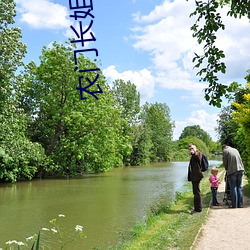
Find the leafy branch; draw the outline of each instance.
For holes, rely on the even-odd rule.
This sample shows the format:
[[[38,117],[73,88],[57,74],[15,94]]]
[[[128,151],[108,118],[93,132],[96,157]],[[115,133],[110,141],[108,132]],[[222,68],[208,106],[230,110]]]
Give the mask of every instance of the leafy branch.
[[[196,1],[196,8],[194,12],[190,14],[190,17],[197,16],[196,22],[192,25],[191,30],[193,31],[193,35],[197,40],[199,44],[205,43],[203,47],[203,54],[201,55],[195,54],[193,61],[195,64],[194,68],[200,69],[197,75],[200,76],[200,81],[206,82],[209,84],[205,91],[205,99],[210,102],[208,103],[214,106],[221,107],[221,103],[222,101],[221,97],[231,90],[227,85],[220,83],[219,84],[218,73],[226,74],[226,66],[223,60],[225,57],[224,51],[215,46],[216,38],[217,40],[216,33],[220,30],[225,30],[225,25],[223,24],[221,16],[218,10],[220,6],[222,7],[231,3],[230,11],[227,14],[236,18],[240,18],[246,15],[250,18],[250,6],[248,0],[239,1],[235,0],[224,0],[220,1],[212,0],[208,0],[206,1]]]

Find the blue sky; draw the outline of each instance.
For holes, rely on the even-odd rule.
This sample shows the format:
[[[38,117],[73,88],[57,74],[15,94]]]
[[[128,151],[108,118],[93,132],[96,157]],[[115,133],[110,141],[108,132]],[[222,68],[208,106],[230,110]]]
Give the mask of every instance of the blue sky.
[[[84,48],[96,48],[99,54],[98,59],[99,65],[110,84],[116,79],[129,80],[136,85],[141,95],[141,104],[148,102],[153,103],[157,102],[166,103],[171,111],[171,118],[175,122],[174,139],[178,138],[184,127],[194,125],[199,125],[211,135],[213,139],[217,140],[214,129],[217,125],[218,114],[220,109],[208,105],[203,97],[206,84],[199,82],[192,64],[193,53],[202,51],[202,47],[197,45],[196,40],[192,36],[190,28],[195,19],[189,19],[189,15],[194,9],[193,0],[167,0],[92,0],[93,4],[92,14],[94,15],[91,31],[97,40],[88,44]],[[69,10],[69,0],[16,0],[17,10],[16,25],[21,27],[23,36],[22,41],[28,45],[28,51],[25,62],[33,60],[38,64],[42,46],[50,46],[53,41],[64,42],[69,37],[75,37],[74,32],[69,28],[72,24],[77,30],[77,23],[70,17],[73,13]],[[248,18],[236,19],[226,16],[227,9],[222,9],[221,14],[226,25],[226,30],[218,34],[218,46],[223,49],[226,55],[227,73],[219,78],[222,82],[227,84],[236,81],[245,84],[246,71],[250,68],[250,24]],[[71,0],[72,4],[77,0]]]

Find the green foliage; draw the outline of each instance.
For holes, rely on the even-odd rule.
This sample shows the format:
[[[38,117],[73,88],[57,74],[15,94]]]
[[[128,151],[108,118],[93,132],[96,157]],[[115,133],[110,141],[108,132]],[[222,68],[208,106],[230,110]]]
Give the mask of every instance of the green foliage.
[[[193,136],[191,137],[196,137],[203,141],[208,147],[212,141],[212,139],[210,135],[205,131],[202,129],[201,129],[199,125],[194,125],[192,126],[188,126],[184,128],[179,138],[179,140],[184,139],[182,138]]]
[[[150,151],[151,154],[150,157],[151,162],[166,161],[170,160],[170,157],[172,149],[172,143],[173,123],[171,122],[170,113],[169,107],[164,103],[157,103],[153,104],[145,103],[142,108],[141,117],[141,123],[143,124],[144,128],[147,132],[149,137],[152,144],[152,147]]]
[[[23,179],[32,179],[41,165],[46,164],[46,159],[44,155],[44,151],[39,144],[35,144],[29,141],[26,134],[27,127],[26,118],[24,111],[20,105],[20,99],[24,94],[26,87],[24,83],[22,75],[17,73],[17,69],[23,65],[22,59],[26,52],[26,45],[19,41],[22,36],[20,29],[13,26],[14,22],[14,18],[16,14],[14,1],[7,0],[0,2],[0,69],[0,132],[0,146],[2,154],[0,165],[0,180],[15,182],[15,181]]]
[[[74,176],[92,171],[96,172],[107,171],[116,166],[146,164],[152,162],[171,160],[174,155],[172,137],[173,124],[170,117],[170,111],[167,105],[159,103],[143,105],[141,113],[140,96],[135,84],[118,79],[113,84],[112,90],[108,85],[101,71],[98,71],[97,83],[89,87],[88,91],[95,93],[99,100],[86,92],[82,93],[84,100],[80,100],[79,85],[79,77],[83,77],[92,81],[96,79],[97,71],[82,72],[74,71],[75,65],[74,51],[77,47],[69,41],[64,44],[54,42],[50,48],[43,47],[38,66],[33,61],[25,66],[22,60],[26,52],[26,46],[20,42],[21,30],[13,26],[15,14],[15,4],[13,0],[0,1],[0,65],[0,92],[0,180],[13,182],[36,177],[59,176]],[[79,52],[77,58],[77,65],[79,69],[90,69],[99,68],[96,64]]]
[[[116,102],[120,105],[122,109],[122,113],[121,114],[122,118],[127,119],[128,123],[129,124],[133,124],[137,122],[137,118],[140,111],[140,93],[136,90],[136,85],[130,82],[131,81],[125,82],[123,80],[119,79],[120,80],[116,80],[113,82],[113,86],[112,88]]]
[[[206,145],[203,141],[196,137],[195,137],[190,136],[186,137],[178,141],[178,145],[179,149],[183,149],[182,150],[186,149],[187,152],[189,152],[188,147],[189,144],[191,143],[195,144],[198,150],[206,154],[207,156],[209,153],[209,151]]]
[[[229,101],[231,101],[233,105],[223,108],[219,116],[218,125],[217,131],[220,136],[220,140],[221,144],[227,144],[234,147],[238,149],[242,156],[245,167],[246,173],[249,179],[250,173],[250,160],[249,156],[250,150],[248,141],[250,132],[249,129],[250,120],[249,119],[249,112],[250,89],[249,87],[250,75],[248,74],[245,78],[248,82],[245,88],[239,87],[241,85],[234,83],[236,87],[234,90],[234,94],[230,96]]]
[[[222,152],[222,147],[220,146],[222,146],[220,142],[219,141],[217,142],[211,142],[210,147],[209,145],[209,149],[210,153],[214,154],[218,154]]]
[[[239,124],[235,121],[232,118],[232,109],[229,105],[228,107],[224,107],[221,111],[219,115],[218,126],[216,130],[220,137],[219,140],[221,143],[221,145],[225,144],[230,145],[234,147],[237,147],[237,145],[235,141],[235,137],[237,132],[239,128]]]
[[[156,250],[169,249],[191,249],[199,231],[206,218],[209,207],[210,208],[211,196],[208,178],[206,178],[201,184],[201,190],[203,194],[203,211],[191,217],[188,211],[193,207],[193,196],[190,185],[186,186],[186,190],[181,193],[177,193],[174,201],[170,204],[164,203],[164,201],[151,209],[151,213],[144,221],[137,223],[131,231],[129,236],[119,246],[110,249],[128,249],[132,250],[143,249],[152,249]]]
[[[250,176],[250,159],[249,155],[250,151],[249,141],[250,137],[250,131],[249,127],[250,121],[250,82],[248,82],[246,86],[246,88],[243,92],[242,98],[239,98],[239,96],[237,96],[236,101],[232,102],[232,106],[237,110],[232,112],[232,114],[233,120],[239,123],[240,128],[239,128],[235,137],[236,141],[241,143],[239,150],[242,154],[243,156],[243,160],[245,164],[245,170],[248,177]],[[245,79],[249,80],[249,74]],[[241,101],[242,102],[237,102],[237,100]]]
[[[112,90],[114,96],[115,102],[118,107],[121,111],[120,116],[122,123],[122,128],[120,132],[122,136],[122,138],[126,139],[129,144],[131,150],[128,155],[128,150],[122,151],[123,161],[123,165],[140,165],[140,160],[138,160],[138,156],[140,149],[139,143],[140,144],[141,127],[138,123],[138,115],[140,111],[140,95],[136,88],[136,85],[130,82],[131,81],[125,82],[122,80],[114,80]]]
[[[172,157],[172,160],[176,161],[189,160],[190,156],[190,154],[188,150],[187,149],[183,149],[184,148],[180,149],[177,149],[174,153]]]
[[[80,96],[76,88],[78,84],[78,77],[82,75],[74,71],[74,59],[72,51],[75,48],[67,44],[67,46],[54,42],[52,48],[43,48],[39,67],[32,63],[28,66],[26,80],[29,85],[29,91],[27,91],[27,98],[23,100],[23,107],[30,107],[29,114],[29,135],[32,141],[40,143],[45,149],[46,154],[56,164],[54,168],[44,168],[42,171],[50,175],[69,175],[71,176],[89,171],[106,171],[118,165],[122,165],[122,157],[131,152],[128,142],[120,133],[122,126],[122,121],[120,118],[120,109],[116,107],[111,91],[106,84],[102,73],[99,73],[98,83],[104,92],[98,95],[98,100],[86,94],[87,100],[80,100]],[[82,54],[77,57],[78,67],[88,69],[97,68],[97,66]],[[92,79],[96,73],[90,72],[85,73],[85,77]],[[97,86],[91,86],[91,91],[97,90]]]
[[[37,239],[33,244],[31,250],[35,250],[33,249],[38,250],[39,250],[40,242],[40,230],[37,237]]]
[[[249,20],[250,18],[250,12],[249,1],[247,0],[240,0],[242,1],[234,0],[225,0],[220,2],[222,2],[222,4],[230,4],[230,9],[228,13],[228,15],[233,16],[236,18],[241,18],[243,16],[248,16]]]
[[[241,1],[233,0],[226,0],[222,1],[212,0],[209,1],[196,1],[196,8],[194,12],[189,15],[198,17],[190,29],[193,31],[193,37],[197,38],[198,43],[200,44],[204,43],[203,50],[203,54],[199,56],[196,52],[192,62],[196,63],[194,67],[200,69],[197,75],[201,76],[200,81],[204,81],[209,83],[209,87],[205,89],[205,98],[210,104],[214,106],[221,107],[221,103],[222,101],[221,97],[227,93],[227,91],[231,91],[229,86],[219,83],[218,73],[224,74],[226,71],[226,66],[223,61],[225,57],[223,50],[219,49],[216,45],[216,35],[219,30],[225,30],[225,25],[223,24],[220,12],[219,7],[223,7],[226,4],[230,4],[230,10],[227,14],[236,18],[240,18],[243,16],[248,16],[250,19],[250,6],[248,0]]]
[[[151,162],[151,151],[153,147],[153,144],[151,140],[151,134],[145,123],[143,123],[137,125],[133,127],[133,130],[134,140],[132,141],[133,151],[130,158],[131,165],[143,165],[147,164]]]
[[[22,59],[26,52],[26,45],[21,42],[20,39],[22,37],[21,32],[19,28],[13,26],[14,22],[14,18],[16,15],[15,7],[16,5],[13,0],[7,0],[3,1],[0,1],[0,62],[0,90],[1,88],[0,95],[0,114],[12,94],[12,93],[15,88],[15,73],[19,66],[23,65]]]

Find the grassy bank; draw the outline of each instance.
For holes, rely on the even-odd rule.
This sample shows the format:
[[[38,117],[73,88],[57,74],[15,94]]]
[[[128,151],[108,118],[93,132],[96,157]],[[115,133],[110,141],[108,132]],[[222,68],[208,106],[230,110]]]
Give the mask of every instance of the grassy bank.
[[[201,187],[203,206],[203,212],[193,215],[188,214],[193,208],[193,196],[190,183],[184,187],[184,191],[176,194],[175,200],[169,205],[159,204],[151,209],[151,213],[145,222],[138,223],[131,231],[124,241],[117,246],[110,248],[114,250],[136,250],[140,249],[144,250],[149,249],[159,250],[170,249],[190,249],[200,228],[204,222],[208,213],[208,211],[211,199],[210,184],[206,176],[201,182]],[[223,169],[221,172],[221,178],[223,178]]]

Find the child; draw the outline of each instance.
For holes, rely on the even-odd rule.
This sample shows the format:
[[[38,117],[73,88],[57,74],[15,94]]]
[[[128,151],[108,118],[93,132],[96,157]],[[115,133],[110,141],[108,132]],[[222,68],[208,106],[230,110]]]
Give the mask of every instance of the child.
[[[220,184],[219,180],[217,176],[218,172],[218,169],[216,168],[212,168],[211,171],[211,175],[209,179],[210,183],[211,183],[212,197],[212,205],[215,206],[219,206],[219,204],[217,200],[217,193],[218,185]]]

